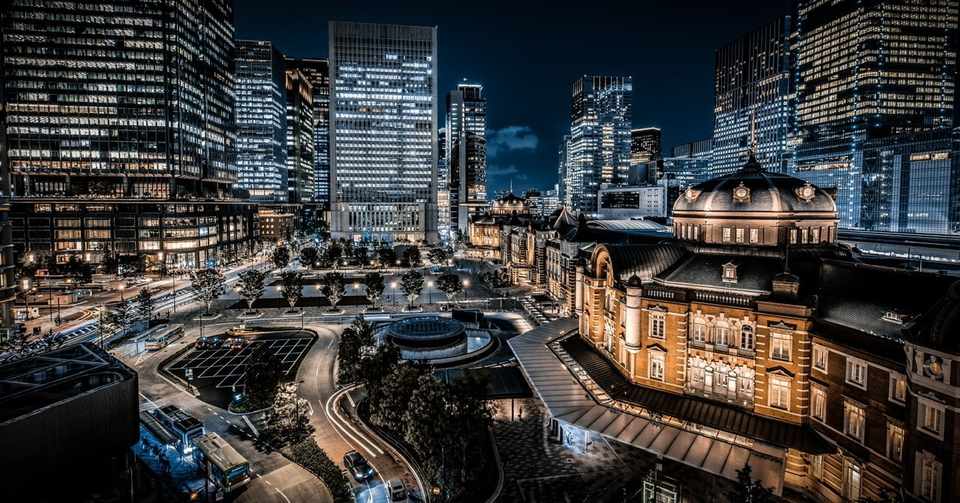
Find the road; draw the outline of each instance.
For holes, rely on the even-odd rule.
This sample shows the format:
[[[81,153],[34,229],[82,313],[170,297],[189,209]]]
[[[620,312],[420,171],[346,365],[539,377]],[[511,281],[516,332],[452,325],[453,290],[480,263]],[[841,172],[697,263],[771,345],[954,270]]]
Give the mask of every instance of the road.
[[[218,433],[250,462],[253,478],[235,501],[242,502],[272,502],[281,503],[330,501],[329,493],[324,485],[313,475],[276,452],[264,452],[255,447],[251,442],[232,433],[229,428],[231,421],[237,422],[238,418],[224,410],[201,401],[185,391],[178,385],[159,374],[158,367],[161,362],[199,337],[199,330],[194,327],[188,330],[184,338],[157,352],[141,353],[137,356],[116,354],[138,372],[141,397],[144,406],[151,407],[173,404],[183,409],[203,422],[206,430]]]

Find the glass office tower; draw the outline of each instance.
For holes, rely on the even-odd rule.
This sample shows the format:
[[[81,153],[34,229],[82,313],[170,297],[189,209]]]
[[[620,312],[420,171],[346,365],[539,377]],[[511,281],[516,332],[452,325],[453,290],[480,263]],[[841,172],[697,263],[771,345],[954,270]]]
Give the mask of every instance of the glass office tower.
[[[312,88],[315,162],[313,200],[320,203],[329,203],[330,172],[329,167],[329,113],[330,93],[329,64],[326,59],[296,58],[298,59],[287,59],[287,65],[298,68],[307,79]]]
[[[346,238],[358,241],[437,241],[437,146],[436,27],[428,27],[342,22],[331,22],[329,32],[331,75],[331,233],[334,238]]]
[[[626,183],[629,176],[631,155],[632,101],[632,78],[627,76],[588,76],[576,80],[572,86],[570,141],[567,152],[568,172],[568,185],[566,190],[573,209],[589,212],[596,211],[597,202],[596,195],[601,184],[611,184]]]
[[[752,142],[756,141],[755,154],[758,162],[768,170],[774,172],[788,172],[792,158],[792,148],[788,143],[788,137],[792,131],[794,99],[793,84],[793,70],[790,41],[791,25],[789,17],[781,17],[733,41],[715,52],[715,111],[710,177],[731,173],[743,166]]]
[[[863,148],[863,169],[861,227],[866,230],[921,233],[950,234],[960,231],[958,208],[960,196],[960,147],[960,139],[957,132],[944,128],[931,131],[890,136],[866,142]]]
[[[660,159],[661,155],[662,134],[660,129],[655,127],[649,127],[645,128],[639,128],[631,130],[631,165],[635,166]]]
[[[241,40],[237,42],[236,71],[236,90],[237,154],[238,186],[248,191],[252,200],[271,202],[286,202],[288,198],[287,190],[286,101],[284,57],[269,41]]]
[[[306,75],[294,66],[288,65],[285,72],[286,108],[287,186],[288,195],[287,200],[293,203],[309,202],[313,199],[315,162],[315,141],[313,89]]]
[[[482,85],[463,82],[447,95],[445,152],[450,152],[448,165],[449,173],[448,187],[450,212],[449,220],[450,232],[460,231],[464,235],[468,233],[467,224],[471,213],[477,209],[486,205],[486,141],[485,137],[487,104]]]
[[[954,127],[957,71],[958,2],[954,0],[932,0],[924,2],[906,2],[899,0],[798,0],[796,26],[797,90],[796,120],[797,132],[796,175],[820,186],[836,188],[841,227],[858,228],[861,224],[865,142],[891,135]]]
[[[73,257],[100,264],[107,256],[138,256],[153,264],[164,262],[169,267],[193,267],[217,263],[224,254],[236,255],[256,237],[255,208],[232,198],[232,184],[236,182],[235,148],[234,39],[232,1],[208,0],[201,2],[92,0],[72,3],[68,10],[56,2],[13,0],[3,3],[3,76],[9,163],[16,196],[11,213],[14,245],[62,263]]]

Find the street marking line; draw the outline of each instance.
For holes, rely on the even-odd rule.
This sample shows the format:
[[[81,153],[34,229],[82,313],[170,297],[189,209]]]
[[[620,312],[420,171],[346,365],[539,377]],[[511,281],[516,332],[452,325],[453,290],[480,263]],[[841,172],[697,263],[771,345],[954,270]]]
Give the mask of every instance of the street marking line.
[[[291,503],[291,501],[279,488],[275,488],[275,489],[283,498],[286,502],[287,503]]]
[[[267,479],[265,478],[263,479],[265,483],[271,486],[274,485]]]

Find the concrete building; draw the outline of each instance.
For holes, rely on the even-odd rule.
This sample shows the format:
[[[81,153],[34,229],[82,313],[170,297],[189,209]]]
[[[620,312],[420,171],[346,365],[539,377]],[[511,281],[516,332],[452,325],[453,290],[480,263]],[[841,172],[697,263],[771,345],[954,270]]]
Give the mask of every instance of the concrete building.
[[[304,58],[287,58],[286,62],[288,66],[298,69],[310,84],[312,92],[314,142],[313,201],[324,205],[329,203],[330,171],[329,144],[329,120],[330,92],[329,63],[327,59]]]
[[[292,64],[288,64],[285,73],[286,105],[287,189],[287,201],[294,203],[312,202],[315,186],[314,178],[315,170],[315,129],[313,91],[310,81],[304,72]]]
[[[598,202],[597,216],[601,219],[627,219],[647,217],[667,217],[667,185],[645,185],[643,186],[602,186],[597,194]]]
[[[486,118],[487,102],[481,84],[463,82],[447,95],[447,102],[445,136],[446,146],[444,150],[450,154],[447,164],[449,170],[448,191],[450,196],[449,207],[449,218],[450,232],[466,234],[470,216],[486,206]]]
[[[795,98],[790,17],[780,17],[718,49],[715,54],[715,100],[710,177],[731,173],[743,166],[750,148],[763,167],[773,172],[788,172],[792,162],[792,144],[787,140],[793,131]]]
[[[241,254],[249,251],[256,234],[255,206],[235,198],[231,186],[236,183],[236,158],[234,60],[235,51],[232,1],[214,0],[198,4],[150,3],[131,10],[127,2],[78,3],[66,12],[60,5],[16,0],[4,4],[3,34],[19,41],[3,45],[5,121],[8,157],[15,198],[10,214],[14,243],[21,253],[27,250],[51,257],[58,265],[68,262],[71,256],[99,264],[106,256],[143,255],[155,264],[162,260],[171,268],[216,263],[221,252]],[[100,28],[80,38],[62,36],[94,16]],[[91,47],[112,47],[106,56],[100,57]],[[55,104],[50,101],[51,92],[59,98]],[[163,45],[143,40],[164,40]]]
[[[330,123],[331,153],[331,236],[357,241],[437,241],[437,29],[429,27],[342,22],[330,22],[329,32],[331,83]]]
[[[237,186],[248,191],[251,199],[256,201],[283,202],[287,201],[286,95],[284,57],[269,41],[241,40],[237,43],[235,60],[236,76],[237,168],[238,173]]]
[[[638,128],[631,130],[631,166],[658,160],[662,157],[662,134],[660,128],[652,127]]]
[[[801,0],[796,3],[796,80],[797,86],[795,175],[819,186],[836,190],[841,228],[860,228],[864,177],[864,147],[867,142],[889,135],[914,133],[932,129],[948,129],[956,126],[957,49],[960,14],[957,0],[939,0],[923,3],[880,0],[862,4],[854,0],[832,2]]]
[[[566,194],[572,208],[579,211],[592,212],[596,210],[596,192],[603,183],[618,184],[627,182],[631,165],[632,89],[632,78],[628,76],[594,76],[586,75],[573,82],[571,95],[570,138],[566,151]]]

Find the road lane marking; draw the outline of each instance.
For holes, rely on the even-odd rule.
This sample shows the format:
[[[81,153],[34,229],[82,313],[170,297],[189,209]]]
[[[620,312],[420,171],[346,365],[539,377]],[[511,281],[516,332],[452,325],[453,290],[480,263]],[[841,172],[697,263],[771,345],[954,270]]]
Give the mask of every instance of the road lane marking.
[[[286,502],[287,503],[291,503],[290,499],[278,488],[275,488],[275,489],[283,498]]]

